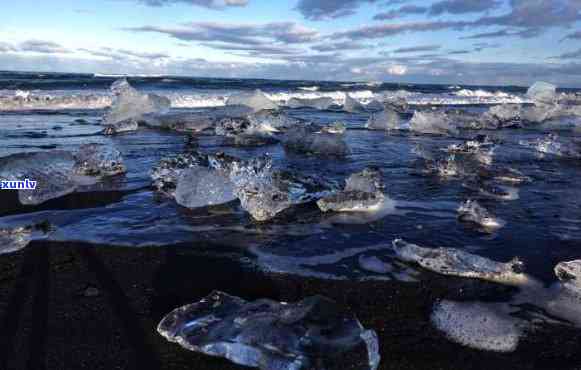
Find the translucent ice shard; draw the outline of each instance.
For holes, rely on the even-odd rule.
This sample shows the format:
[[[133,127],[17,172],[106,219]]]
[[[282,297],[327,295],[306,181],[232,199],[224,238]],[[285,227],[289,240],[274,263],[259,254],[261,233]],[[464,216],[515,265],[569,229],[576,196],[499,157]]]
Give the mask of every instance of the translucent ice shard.
[[[114,95],[114,99],[109,111],[104,115],[103,124],[109,126],[113,126],[112,130],[117,130],[116,126],[121,126],[125,125],[122,121],[134,120],[147,113],[161,112],[169,109],[171,104],[170,99],[153,94],[144,94],[139,92],[130,85],[127,80],[123,79],[113,83],[111,90]]]
[[[458,217],[460,221],[473,223],[481,226],[487,229],[497,229],[504,226],[504,221],[497,218],[492,215],[483,207],[474,200],[466,200],[458,209]]]
[[[51,199],[57,198],[75,191],[78,185],[72,179],[75,158],[71,153],[64,151],[58,151],[54,151],[31,153],[22,153],[0,158],[0,179],[11,180],[15,181],[28,179],[36,182],[36,189],[24,190],[19,190],[18,195],[21,203],[27,205],[36,205]]]
[[[335,156],[340,157],[348,155],[350,151],[342,135],[327,133],[326,132],[316,133],[314,128],[304,127],[297,127],[288,131],[285,136],[283,143],[284,147],[289,150],[301,153],[318,155],[321,156]]]
[[[245,163],[234,163],[231,172],[230,177],[234,185],[234,193],[240,199],[242,207],[250,213],[255,220],[262,221],[269,220],[292,205],[289,193],[282,190],[275,184],[271,158],[266,156],[262,156]]]
[[[571,291],[575,293],[580,300],[581,298],[581,260],[572,260],[574,261],[562,262],[558,263],[554,269],[556,275],[560,281],[562,285]]]
[[[319,98],[310,99],[296,98],[292,98],[287,102],[287,106],[291,108],[301,108],[305,107],[317,109],[322,110],[326,110],[335,103],[331,97],[321,97]]]
[[[372,168],[365,168],[362,172],[351,175],[346,181],[344,190],[323,198],[317,201],[317,205],[323,212],[334,211],[341,212],[356,211],[372,211],[380,209],[387,197],[383,193],[384,186],[381,174],[379,170]]]
[[[215,119],[211,114],[188,113],[181,113],[152,113],[143,115],[139,119],[139,123],[154,128],[168,129],[183,132],[200,132],[213,127],[215,124]]]
[[[556,99],[556,86],[545,82],[535,82],[527,91],[527,96],[535,101],[535,103],[550,104],[555,103]]]
[[[435,304],[431,317],[431,321],[435,327],[445,333],[449,339],[460,344],[476,349],[500,352],[511,352],[515,350],[523,333],[519,321],[505,314],[500,307],[493,304],[454,302],[445,300]]]
[[[500,104],[492,107],[486,112],[482,118],[486,122],[484,127],[491,128],[520,127],[522,124],[522,118],[523,112],[521,106],[517,104]]]
[[[445,112],[426,112],[416,111],[413,116],[410,122],[410,129],[415,132],[425,134],[437,134],[439,135],[456,134],[457,130]]]
[[[137,121],[132,119],[122,121],[114,123],[116,124],[107,125],[104,131],[104,135],[113,135],[126,132],[136,131],[139,125]]]
[[[75,174],[84,176],[103,177],[111,176],[127,172],[120,152],[112,147],[108,146],[103,146],[99,144],[85,144],[80,146],[75,156],[76,163],[74,169]]]
[[[222,292],[215,291],[198,302],[175,309],[160,321],[157,331],[168,340],[177,343],[186,349],[214,356],[223,357],[237,364],[268,370],[326,369],[335,367],[337,363],[349,369],[376,370],[380,361],[377,336],[373,330],[366,330],[353,315],[338,307],[336,303],[322,296],[309,297],[295,303],[281,303],[266,299],[249,302]]]
[[[566,142],[561,140],[557,134],[550,134],[542,138],[530,141],[520,141],[519,143],[524,146],[532,147],[540,153],[545,154],[552,154],[561,157],[578,159],[576,158],[581,158],[581,145],[573,142]]]
[[[155,166],[151,170],[150,175],[153,181],[153,187],[160,191],[165,193],[170,196],[174,196],[178,181],[183,171],[189,168],[201,166],[208,166],[209,162],[208,157],[202,154],[195,152],[177,155],[173,157],[164,158]]]
[[[225,103],[228,105],[242,105],[247,106],[251,108],[256,112],[263,110],[274,110],[278,109],[278,105],[267,96],[260,90],[256,89],[253,93],[242,93],[230,96]]]
[[[366,110],[364,105],[357,100],[350,96],[350,94],[346,93],[343,108],[344,111],[352,113],[363,112]]]
[[[346,125],[342,122],[336,121],[330,125],[326,126],[321,129],[321,132],[333,134],[341,134],[345,133],[346,129]]]
[[[250,122],[250,127],[249,131],[252,133],[272,133],[284,131],[296,126],[299,122],[298,119],[291,117],[280,111],[262,111],[249,115],[248,118]]]
[[[527,275],[523,273],[523,263],[516,258],[507,263],[496,262],[488,259],[459,250],[450,248],[425,248],[414,244],[408,243],[401,239],[397,239],[393,241],[393,248],[397,257],[403,261],[416,263],[426,269],[440,274],[457,276],[484,280],[511,285],[520,285],[528,281]]]
[[[376,113],[371,115],[366,124],[366,128],[373,130],[398,130],[409,129],[409,124],[403,120],[400,114],[396,111],[387,107],[385,109]]]
[[[222,204],[227,203],[236,199],[233,186],[228,177],[220,171],[198,166],[189,168],[183,171],[178,180],[175,192],[175,198],[178,204],[188,208],[196,208]]]
[[[24,248],[28,245],[32,238],[32,229],[25,227],[20,227],[13,229],[6,229],[0,228],[0,254],[4,254],[14,252]]]

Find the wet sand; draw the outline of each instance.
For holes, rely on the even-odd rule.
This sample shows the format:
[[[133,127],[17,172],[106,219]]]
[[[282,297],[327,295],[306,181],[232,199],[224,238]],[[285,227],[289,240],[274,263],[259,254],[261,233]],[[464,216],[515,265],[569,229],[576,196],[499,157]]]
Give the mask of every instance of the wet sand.
[[[291,276],[266,274],[226,256],[216,257],[209,254],[223,247],[208,245],[179,245],[162,248],[128,248],[36,241],[17,253],[0,256],[0,348],[2,352],[0,369],[242,369],[225,360],[189,352],[161,337],[155,329],[160,319],[175,307],[196,301],[216,289],[248,299],[267,298],[286,301],[295,301],[314,294],[322,294],[334,299],[355,313],[365,327],[376,330],[379,336],[382,369],[581,369],[581,332],[563,325],[540,328],[523,339],[516,352],[505,354],[472,350],[449,341],[429,323],[431,305],[438,298],[464,299],[485,298],[488,286],[496,296],[511,289],[461,279],[434,277],[419,283],[363,281],[329,281]]]

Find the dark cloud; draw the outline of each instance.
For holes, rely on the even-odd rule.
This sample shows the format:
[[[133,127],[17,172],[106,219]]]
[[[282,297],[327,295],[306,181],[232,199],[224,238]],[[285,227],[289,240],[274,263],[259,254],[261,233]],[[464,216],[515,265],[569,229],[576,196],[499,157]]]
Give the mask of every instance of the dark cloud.
[[[403,16],[414,14],[423,14],[429,11],[427,7],[412,5],[406,5],[396,9],[386,12],[380,13],[374,16],[373,20],[387,20],[399,18]]]
[[[413,47],[399,48],[393,51],[393,53],[397,54],[404,53],[412,53],[419,52],[434,51],[439,49],[442,47],[439,45],[426,45],[422,46],[417,46]]]
[[[334,33],[331,37],[342,38],[348,38],[354,40],[383,38],[383,37],[412,32],[422,32],[443,30],[450,29],[462,29],[470,24],[469,22],[459,21],[438,21],[436,22],[414,22],[390,24],[385,24],[373,26],[366,26],[347,31],[339,32]]]
[[[213,9],[222,9],[226,7],[233,7],[246,6],[249,1],[247,0],[137,0],[138,2],[148,6],[158,7],[172,5],[180,3],[194,6],[198,6]]]
[[[467,50],[453,50],[446,53],[449,55],[460,55],[469,54],[473,51]]]
[[[295,9],[299,11],[306,19],[319,21],[322,20],[334,19],[347,16],[354,14],[356,9],[361,5],[365,3],[376,3],[378,0],[299,0],[299,1]]]
[[[486,39],[490,38],[511,37],[532,38],[538,36],[541,32],[541,30],[536,28],[528,28],[523,30],[516,30],[504,29],[492,32],[488,32],[480,33],[464,37],[461,37],[461,39]]]
[[[541,28],[569,26],[581,19],[579,12],[581,11],[581,1],[577,0],[510,0],[511,10],[506,14],[495,16],[490,16],[482,17],[474,23],[481,26],[492,25],[509,26],[530,29],[537,29]]]
[[[440,15],[444,13],[455,14],[475,13],[479,13],[494,9],[501,5],[501,1],[497,0],[442,0],[432,5],[429,10],[430,15]]]

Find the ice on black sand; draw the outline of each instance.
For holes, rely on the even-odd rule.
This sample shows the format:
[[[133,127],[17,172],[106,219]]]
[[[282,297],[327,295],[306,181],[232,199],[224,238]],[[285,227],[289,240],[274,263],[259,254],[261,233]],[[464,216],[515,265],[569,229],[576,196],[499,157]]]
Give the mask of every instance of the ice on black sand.
[[[376,370],[380,360],[377,335],[374,331],[365,329],[353,315],[337,306],[336,302],[321,296],[314,296],[295,303],[276,302],[268,299],[261,299],[249,302],[222,292],[214,291],[202,300],[176,309],[163,318],[157,328],[158,332],[168,340],[177,343],[186,349],[214,356],[223,357],[237,364],[268,370],[329,369],[347,368]]]

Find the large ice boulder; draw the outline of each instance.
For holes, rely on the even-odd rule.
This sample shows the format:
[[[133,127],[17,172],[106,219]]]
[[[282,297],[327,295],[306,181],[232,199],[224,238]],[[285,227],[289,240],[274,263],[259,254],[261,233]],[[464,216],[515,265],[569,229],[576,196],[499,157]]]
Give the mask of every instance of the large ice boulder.
[[[267,96],[261,90],[257,89],[252,93],[242,93],[233,95],[229,97],[226,101],[226,105],[242,105],[247,106],[251,108],[256,112],[263,110],[274,110],[278,109],[278,104],[272,100]]]

